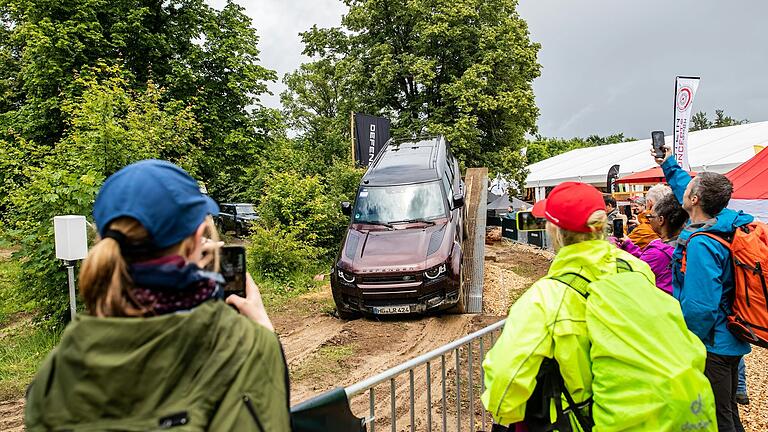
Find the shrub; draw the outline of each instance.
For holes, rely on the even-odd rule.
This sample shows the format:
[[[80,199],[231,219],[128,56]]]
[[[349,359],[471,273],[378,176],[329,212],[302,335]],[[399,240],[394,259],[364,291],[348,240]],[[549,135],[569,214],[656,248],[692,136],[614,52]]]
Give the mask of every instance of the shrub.
[[[264,223],[268,226],[280,226],[293,235],[295,239],[316,250],[318,257],[328,257],[337,246],[346,224],[346,220],[341,213],[337,203],[330,195],[328,189],[319,176],[303,176],[295,172],[274,173],[266,180],[265,189],[258,211]]]
[[[282,282],[288,282],[296,277],[298,273],[304,274],[318,267],[318,257],[320,250],[298,239],[297,235],[284,227],[277,226],[267,227],[257,225],[254,229],[249,250],[249,268],[260,277],[264,277]]]

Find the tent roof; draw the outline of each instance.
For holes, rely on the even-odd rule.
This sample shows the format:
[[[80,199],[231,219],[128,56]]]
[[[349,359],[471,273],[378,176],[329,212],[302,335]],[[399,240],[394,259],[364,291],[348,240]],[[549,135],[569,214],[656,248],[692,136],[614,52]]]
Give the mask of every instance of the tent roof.
[[[511,198],[506,194],[498,196],[491,193],[488,193],[489,197],[493,199],[487,205],[487,210],[506,210],[511,207],[514,209],[518,209],[527,208],[531,205],[517,198],[513,197]]]
[[[768,199],[768,151],[763,150],[746,162],[726,174],[733,184],[734,190],[732,197],[734,199]]]
[[[657,167],[627,175],[618,179],[616,183],[625,184],[650,184],[665,183],[666,181],[665,177],[661,168],[657,166]],[[693,177],[697,174],[694,172],[689,172]]]
[[[620,177],[626,175],[646,170],[656,165],[650,154],[651,139],[641,140],[601,146],[578,149],[538,162],[527,167],[530,172],[526,181],[526,187],[554,186],[564,181],[579,181],[599,185],[605,185],[609,168],[616,163],[620,165]],[[754,145],[768,146],[768,121],[736,126],[689,132],[689,156],[692,170],[725,173],[752,157],[755,153]],[[672,142],[672,138],[670,134],[664,138],[669,146]]]

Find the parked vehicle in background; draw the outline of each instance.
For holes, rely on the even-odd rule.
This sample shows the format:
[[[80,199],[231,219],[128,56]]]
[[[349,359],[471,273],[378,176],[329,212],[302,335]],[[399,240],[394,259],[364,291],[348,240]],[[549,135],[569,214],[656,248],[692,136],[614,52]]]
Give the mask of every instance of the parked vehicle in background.
[[[235,236],[239,236],[246,235],[250,232],[250,228],[252,224],[259,220],[259,216],[257,215],[253,204],[247,203],[225,203],[220,205],[220,213],[215,219],[216,225],[221,232],[225,232],[234,231]]]
[[[464,188],[457,160],[452,154],[445,138],[438,136],[398,142],[390,140],[371,165],[361,181],[354,205],[347,202],[341,203],[343,212],[352,218],[331,274],[331,287],[340,318],[349,319],[361,313],[382,315],[389,314],[421,313],[452,308],[464,309],[461,281],[462,243],[464,236]]]

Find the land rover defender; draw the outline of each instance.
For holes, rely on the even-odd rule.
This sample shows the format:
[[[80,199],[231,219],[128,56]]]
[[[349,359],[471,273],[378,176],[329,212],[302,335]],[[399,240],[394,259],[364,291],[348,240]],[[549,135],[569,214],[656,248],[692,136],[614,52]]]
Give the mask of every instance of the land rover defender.
[[[354,203],[341,202],[342,211],[350,217],[350,223],[331,273],[331,288],[340,318],[350,319],[361,313],[376,315],[418,313],[463,307],[461,278],[462,246],[464,235],[464,186],[457,161],[443,136],[403,141],[390,140],[375,159],[362,179]]]

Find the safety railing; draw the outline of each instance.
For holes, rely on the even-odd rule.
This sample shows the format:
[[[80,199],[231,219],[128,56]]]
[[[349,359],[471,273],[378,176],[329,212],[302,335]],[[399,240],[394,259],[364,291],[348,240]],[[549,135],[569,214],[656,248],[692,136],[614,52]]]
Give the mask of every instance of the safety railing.
[[[406,422],[410,426],[404,430],[476,431],[475,425],[481,426],[481,431],[490,430],[491,420],[480,402],[480,395],[485,390],[483,370],[481,364],[487,350],[492,347],[503,327],[505,319],[489,326],[344,389],[353,408],[365,406],[364,396],[368,397],[366,422],[369,431],[384,430],[398,431],[398,422]],[[438,398],[433,397],[434,384],[438,385]],[[403,387],[401,378],[406,375],[408,379]],[[422,388],[424,393],[416,394],[416,388]],[[388,392],[379,393],[383,386],[387,388]]]

